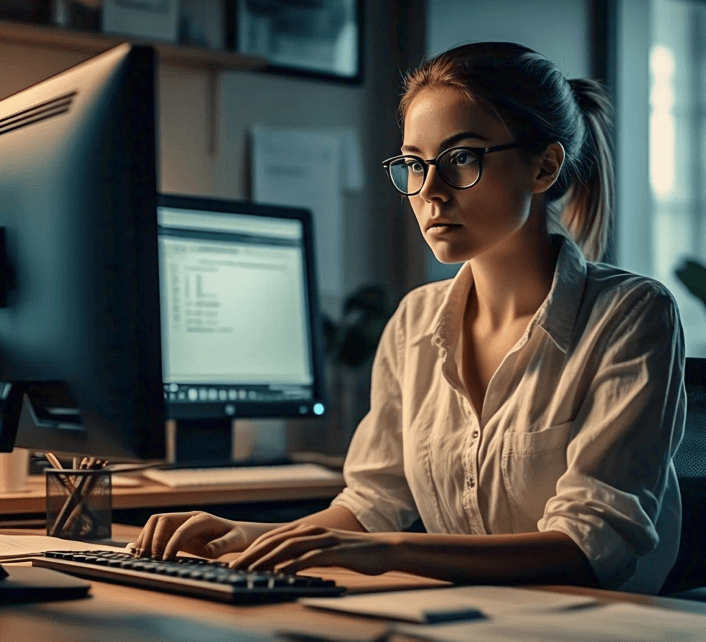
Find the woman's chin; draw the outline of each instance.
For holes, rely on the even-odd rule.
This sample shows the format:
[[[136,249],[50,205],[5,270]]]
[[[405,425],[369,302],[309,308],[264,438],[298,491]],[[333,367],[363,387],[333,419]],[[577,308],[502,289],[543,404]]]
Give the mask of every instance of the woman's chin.
[[[457,248],[445,247],[440,244],[430,244],[430,248],[436,259],[441,263],[450,265],[462,263],[468,260],[468,252],[460,252]]]

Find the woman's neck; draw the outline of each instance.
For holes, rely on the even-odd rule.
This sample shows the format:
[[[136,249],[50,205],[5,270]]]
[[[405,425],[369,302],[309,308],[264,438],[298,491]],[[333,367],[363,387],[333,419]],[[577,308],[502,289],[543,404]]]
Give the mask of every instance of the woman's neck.
[[[553,279],[556,260],[552,239],[545,225],[526,225],[499,247],[471,260],[475,286],[471,291],[469,303],[470,316],[487,330],[500,330],[518,320],[532,317],[549,293]]]

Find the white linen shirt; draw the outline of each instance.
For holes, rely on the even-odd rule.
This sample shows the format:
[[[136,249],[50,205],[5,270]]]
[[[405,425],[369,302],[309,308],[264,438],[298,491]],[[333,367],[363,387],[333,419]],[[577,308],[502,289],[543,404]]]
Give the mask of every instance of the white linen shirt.
[[[677,305],[669,291],[659,282],[606,264],[587,262],[573,240],[555,234],[560,249],[551,290],[515,346],[507,354],[489,382],[479,418],[458,375],[457,350],[466,299],[474,281],[470,264],[464,264],[453,280],[427,284],[407,294],[384,330],[373,365],[370,410],[360,423],[351,441],[344,468],[346,487],[332,504],[347,507],[369,532],[404,530],[419,516],[429,533],[487,534],[559,531],[568,535],[585,553],[602,587],[656,594],[676,559],[681,525],[681,502],[672,458],[682,437],[685,422],[684,343]]]

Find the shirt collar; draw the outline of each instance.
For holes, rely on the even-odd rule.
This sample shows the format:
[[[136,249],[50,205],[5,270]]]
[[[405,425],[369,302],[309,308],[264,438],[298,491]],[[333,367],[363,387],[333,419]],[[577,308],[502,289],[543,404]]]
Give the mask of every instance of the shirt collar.
[[[566,352],[569,347],[573,330],[584,293],[587,276],[587,262],[582,252],[576,243],[569,237],[559,234],[555,234],[551,237],[560,248],[551,289],[547,297],[535,315],[533,323],[544,329],[553,341],[562,352]]]
[[[433,320],[428,331],[424,335],[432,334],[432,344],[446,353],[456,346],[464,316],[466,303],[469,292],[473,284],[473,275],[470,263],[466,262],[461,267],[451,283],[445,294],[438,311]]]
[[[566,353],[569,346],[574,325],[583,296],[587,274],[587,263],[580,249],[572,239],[562,234],[552,234],[553,243],[559,250],[553,281],[549,293],[532,320],[529,330],[534,325],[541,327],[549,336],[559,349]],[[467,297],[473,283],[473,275],[469,262],[463,264],[451,282],[443,298],[438,311],[428,329],[414,339],[431,335],[432,344],[446,352],[455,348],[463,319]]]

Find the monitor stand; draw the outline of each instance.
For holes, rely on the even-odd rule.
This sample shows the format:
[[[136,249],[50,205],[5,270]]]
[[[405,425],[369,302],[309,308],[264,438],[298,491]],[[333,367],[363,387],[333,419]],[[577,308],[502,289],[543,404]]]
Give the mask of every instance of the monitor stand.
[[[200,420],[178,420],[176,428],[175,451],[175,462],[177,466],[225,466],[232,465],[232,420],[228,419]]]
[[[220,467],[265,465],[283,465],[292,463],[291,459],[284,457],[264,460],[244,459],[233,459],[233,417],[224,419],[198,420],[180,420],[176,421],[175,442],[175,458],[174,467],[179,468]]]

